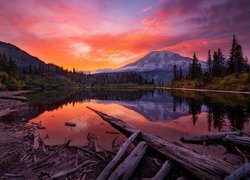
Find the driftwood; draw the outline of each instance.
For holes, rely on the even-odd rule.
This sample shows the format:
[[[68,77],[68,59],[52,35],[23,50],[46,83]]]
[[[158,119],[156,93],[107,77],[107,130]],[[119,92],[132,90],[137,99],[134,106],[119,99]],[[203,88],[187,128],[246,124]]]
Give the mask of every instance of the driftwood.
[[[236,131],[232,132],[223,132],[211,133],[204,135],[188,136],[183,137],[180,139],[182,142],[191,143],[201,143],[205,141],[219,141],[226,137],[228,135],[238,135],[236,136],[240,135],[240,132]]]
[[[134,171],[135,169],[138,165],[145,153],[147,149],[148,144],[144,141],[141,141],[131,153],[116,169],[110,176],[108,179],[111,180],[117,180],[119,179],[124,180],[128,180]]]
[[[66,127],[67,126],[74,127],[77,125],[75,123],[69,122],[65,122]]]
[[[247,136],[242,137],[230,135],[226,136],[223,140],[223,141],[232,143],[248,147],[250,147],[250,137],[245,137]]]
[[[23,101],[27,101],[29,100],[25,97],[21,96],[0,96],[0,99],[5,99],[16,100]]]
[[[4,176],[12,178],[16,178],[14,177],[18,178],[19,177],[23,177],[23,175],[21,174],[17,174],[5,173]]]
[[[250,175],[250,163],[248,162],[247,162],[238,169],[230,175],[225,178],[225,180],[239,180],[243,178],[247,175]]]
[[[137,131],[129,137],[120,147],[118,152],[114,158],[112,160],[105,168],[102,172],[98,177],[97,180],[101,180],[106,179],[122,160],[122,159],[124,156],[126,152],[128,146],[140,135],[140,131]]]
[[[140,139],[149,143],[149,145],[170,159],[174,161],[187,170],[199,178],[206,179],[221,179],[226,175],[230,174],[234,171],[235,167],[232,165],[222,160],[216,158],[212,156],[208,156],[199,154],[191,150],[181,146],[179,146],[171,142],[156,136],[142,130]],[[89,108],[90,109],[99,115],[102,119],[106,121],[114,127],[126,135],[130,135],[137,131],[137,129],[128,125],[123,121],[113,117],[107,115],[99,111]]]
[[[162,166],[160,170],[158,172],[152,179],[155,180],[164,180],[165,178],[168,174],[172,166],[172,163],[171,162],[167,160],[166,162],[165,160],[165,162]]]
[[[75,172],[81,168],[85,166],[89,167],[90,166],[95,165],[98,163],[95,161],[89,161],[90,160],[83,162],[83,163],[76,167],[72,169],[66,171],[62,171],[58,173],[57,173],[51,177],[49,178],[52,179],[57,179],[62,178]]]

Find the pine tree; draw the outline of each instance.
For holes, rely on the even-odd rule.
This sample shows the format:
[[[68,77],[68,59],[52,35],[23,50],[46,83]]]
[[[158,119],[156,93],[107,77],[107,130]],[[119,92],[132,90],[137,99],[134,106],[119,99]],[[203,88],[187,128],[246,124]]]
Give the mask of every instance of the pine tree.
[[[248,63],[248,59],[249,58],[245,57],[244,62],[244,66],[243,71],[247,73],[249,73],[250,71],[250,65]]]
[[[175,64],[173,67],[173,81],[176,81],[177,79],[177,66]]]
[[[241,45],[238,44],[236,48],[235,55],[236,56],[235,61],[235,73],[238,78],[239,76],[242,72],[244,67],[244,62],[243,53]]]
[[[224,74],[224,57],[222,53],[221,49],[218,49],[218,52],[214,52],[213,59],[212,75],[215,77],[223,76]]]
[[[7,56],[6,58],[5,54],[3,54],[1,55],[0,53],[0,71],[6,71],[7,65],[7,61],[8,63]]]
[[[182,79],[183,79],[183,75],[182,68],[180,66],[179,73],[179,80]]]
[[[211,50],[209,50],[208,53],[207,66],[208,64],[208,75],[211,76],[212,72],[213,61],[212,60],[211,54]]]
[[[230,55],[228,65],[228,74],[235,73],[235,74],[238,78],[239,76],[242,72],[244,69],[244,61],[242,47],[237,40],[235,34],[233,37],[233,41],[232,46],[230,51]]]
[[[191,79],[199,78],[201,76],[202,72],[200,63],[198,63],[198,59],[195,53],[194,53],[192,61],[189,65],[189,70],[188,77]]]
[[[8,75],[9,74],[11,76],[16,77],[18,74],[18,68],[14,61],[14,59],[13,61],[11,57],[10,57],[7,63],[6,71]]]
[[[233,39],[232,46],[230,52],[229,60],[228,65],[228,73],[230,74],[235,72],[235,68],[236,56],[236,51],[238,44],[238,42],[235,35],[234,34]]]

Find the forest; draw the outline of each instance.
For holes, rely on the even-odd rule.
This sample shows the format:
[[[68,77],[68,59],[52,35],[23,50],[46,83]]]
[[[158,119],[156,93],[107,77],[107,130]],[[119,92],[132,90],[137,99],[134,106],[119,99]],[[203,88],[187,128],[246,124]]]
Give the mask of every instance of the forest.
[[[208,52],[207,64],[206,68],[202,68],[197,57],[195,52],[193,56],[192,61],[189,65],[188,74],[183,74],[181,67],[173,66],[173,78],[172,82],[167,85],[170,87],[174,87],[197,88],[220,89],[233,90],[249,90],[250,80],[250,67],[248,63],[248,58],[243,56],[243,52],[242,47],[238,41],[234,34],[231,48],[228,59],[225,58],[225,56],[220,48],[216,51],[213,52],[213,56],[210,49]]]
[[[31,63],[28,67],[18,67],[12,59],[11,57],[8,57],[4,54],[0,54],[0,90],[8,90],[31,89],[37,88],[52,89],[64,87],[94,87],[113,86],[122,85],[122,84],[127,86],[132,85],[154,85],[154,79],[145,79],[139,74],[135,72],[128,72],[93,74],[88,74],[81,71],[77,71],[74,69],[71,71],[68,70],[53,64],[43,64],[35,65]]]

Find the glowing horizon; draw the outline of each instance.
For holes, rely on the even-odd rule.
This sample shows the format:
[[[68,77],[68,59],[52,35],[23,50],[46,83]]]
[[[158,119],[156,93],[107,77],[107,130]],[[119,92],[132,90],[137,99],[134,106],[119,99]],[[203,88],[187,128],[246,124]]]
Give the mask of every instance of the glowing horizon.
[[[183,0],[169,1],[171,0],[140,0],[136,1],[130,0],[125,1],[119,0],[110,0],[104,1],[100,0],[86,1],[75,0],[71,1],[64,0],[56,1],[45,0],[41,1],[31,0],[21,1],[23,0],[2,0],[0,3],[1,8],[0,13],[0,40],[13,44],[33,55],[48,63],[53,63],[68,69],[76,68],[78,70],[91,70],[107,68],[117,68],[139,59],[151,51],[156,50],[170,50],[185,56],[191,57],[195,51],[199,59],[206,60],[209,48],[213,51],[219,48],[223,50],[225,57],[228,57],[230,47],[233,34],[236,34],[238,39],[242,45],[246,57],[250,55],[250,23],[249,19],[250,7],[250,2],[246,0],[212,0],[208,1],[194,0],[187,1]]]

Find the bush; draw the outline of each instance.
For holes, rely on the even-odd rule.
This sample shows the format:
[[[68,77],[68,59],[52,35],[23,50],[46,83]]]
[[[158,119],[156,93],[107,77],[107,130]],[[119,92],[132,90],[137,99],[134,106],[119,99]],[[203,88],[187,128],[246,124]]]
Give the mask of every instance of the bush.
[[[4,72],[0,72],[0,88],[1,92],[3,90],[18,90],[23,88],[24,86],[24,85],[23,81],[19,80],[18,80],[15,78],[10,76],[6,73]]]

